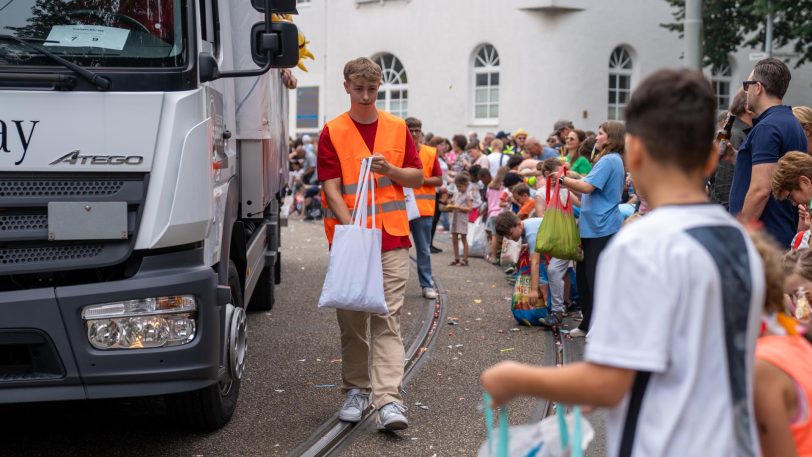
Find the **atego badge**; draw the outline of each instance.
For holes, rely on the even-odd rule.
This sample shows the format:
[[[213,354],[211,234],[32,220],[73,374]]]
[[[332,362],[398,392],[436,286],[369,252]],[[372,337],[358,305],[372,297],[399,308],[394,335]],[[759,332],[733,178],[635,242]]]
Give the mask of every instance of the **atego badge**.
[[[138,165],[142,163],[144,159],[142,156],[124,156],[84,155],[80,155],[80,150],[75,150],[50,163],[50,165],[68,164],[71,165]]]

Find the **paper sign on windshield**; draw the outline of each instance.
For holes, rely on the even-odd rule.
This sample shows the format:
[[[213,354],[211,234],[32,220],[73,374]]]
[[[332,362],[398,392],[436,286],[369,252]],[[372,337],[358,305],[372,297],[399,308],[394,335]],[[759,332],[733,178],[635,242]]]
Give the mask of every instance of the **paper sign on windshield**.
[[[117,50],[122,50],[129,34],[129,30],[105,26],[83,25],[76,24],[74,25],[59,25],[53,26],[47,38],[45,45],[69,47],[93,47]]]

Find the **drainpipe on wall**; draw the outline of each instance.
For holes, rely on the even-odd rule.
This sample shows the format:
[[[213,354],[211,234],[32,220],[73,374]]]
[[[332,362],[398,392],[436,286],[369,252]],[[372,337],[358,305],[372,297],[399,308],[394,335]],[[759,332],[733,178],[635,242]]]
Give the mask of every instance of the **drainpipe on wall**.
[[[702,49],[702,0],[685,0],[684,40],[685,47],[684,54],[685,66],[688,68],[701,71],[702,67],[703,54]]]

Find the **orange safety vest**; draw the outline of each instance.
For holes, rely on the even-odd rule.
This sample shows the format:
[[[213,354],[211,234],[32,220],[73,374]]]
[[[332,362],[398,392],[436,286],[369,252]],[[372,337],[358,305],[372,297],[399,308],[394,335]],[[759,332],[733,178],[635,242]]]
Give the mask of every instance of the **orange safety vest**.
[[[358,176],[361,170],[361,160],[373,155],[348,113],[344,113],[326,124],[330,139],[338,155],[342,176],[342,196],[350,212],[355,208],[355,194],[358,187]],[[407,236],[410,234],[403,189],[387,177],[375,173],[375,182],[376,226],[392,236]],[[378,123],[373,151],[383,155],[390,164],[401,168],[404,162],[407,128],[404,120],[382,111],[378,111]],[[324,221],[325,233],[331,245],[335,228],[339,221],[327,205],[327,199],[322,191],[322,204],[325,209]],[[372,227],[371,214],[367,221],[367,227]],[[369,212],[372,206],[367,202]]]
[[[807,406],[807,417],[799,422],[791,424],[791,432],[800,457],[812,456],[812,414],[812,355],[812,345],[802,336],[784,336],[770,335],[758,338],[756,350],[756,358],[769,362],[788,374],[801,389],[798,393],[806,396],[805,402]]]
[[[430,216],[434,216],[435,212],[436,190],[434,186],[429,185],[425,185],[421,187],[414,189],[415,200],[421,217]],[[432,176],[437,153],[436,148],[425,145],[421,145],[418,152],[423,168],[423,176],[430,179]]]

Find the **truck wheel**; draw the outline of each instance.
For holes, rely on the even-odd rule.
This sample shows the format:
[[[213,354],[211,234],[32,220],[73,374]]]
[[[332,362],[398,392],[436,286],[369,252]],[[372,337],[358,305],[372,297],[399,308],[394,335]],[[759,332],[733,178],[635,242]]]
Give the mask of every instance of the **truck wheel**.
[[[234,326],[239,328],[234,333],[236,341],[232,342],[231,335],[227,334],[225,344],[230,346],[227,353],[226,367],[221,367],[220,373],[225,373],[224,378],[215,384],[196,391],[167,396],[167,406],[174,416],[192,429],[203,431],[215,431],[225,426],[230,420],[236,408],[242,375],[244,370],[246,343],[245,317],[239,276],[236,267],[233,262],[229,260],[229,271],[228,281],[231,291],[231,302],[233,306]],[[237,361],[236,365],[231,363],[232,359]]]
[[[273,279],[270,275],[273,267],[265,266],[253,293],[248,308],[249,311],[269,311],[273,308],[274,302],[274,288],[272,283]]]

